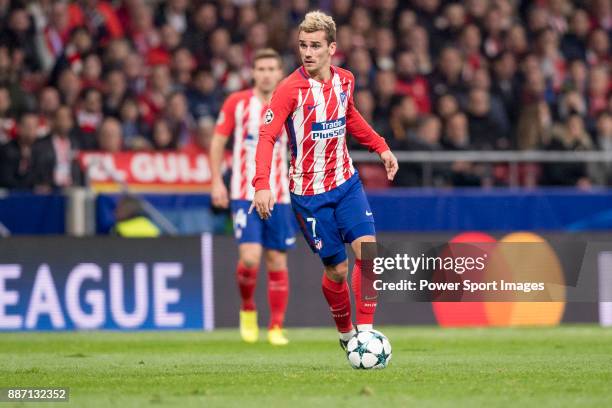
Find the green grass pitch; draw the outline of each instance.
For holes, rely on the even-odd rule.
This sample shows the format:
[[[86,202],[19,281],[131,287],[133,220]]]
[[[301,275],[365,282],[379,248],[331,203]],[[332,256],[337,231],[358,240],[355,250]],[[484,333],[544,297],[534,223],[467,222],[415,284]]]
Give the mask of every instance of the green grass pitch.
[[[431,327],[380,327],[393,344],[393,357],[389,368],[378,371],[352,370],[337,344],[336,335],[332,329],[289,329],[291,344],[284,348],[275,348],[264,342],[250,346],[239,342],[237,330],[219,330],[211,333],[197,332],[151,332],[9,333],[0,334],[0,387],[70,387],[70,403],[18,404],[0,402],[0,408],[12,406],[145,407],[175,406],[180,407],[292,407],[312,406],[485,407],[507,406],[532,407],[597,407],[612,406],[612,331],[593,326],[564,326],[557,328],[497,329],[443,329]]]

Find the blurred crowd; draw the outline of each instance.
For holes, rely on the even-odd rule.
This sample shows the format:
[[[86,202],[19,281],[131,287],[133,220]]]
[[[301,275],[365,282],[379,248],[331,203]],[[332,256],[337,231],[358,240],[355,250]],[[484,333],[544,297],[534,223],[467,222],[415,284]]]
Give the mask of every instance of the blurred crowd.
[[[356,78],[355,105],[394,150],[497,150],[612,151],[612,107],[610,47],[612,36],[612,2],[608,0],[476,0],[454,1],[432,0],[278,0],[163,1],[129,0],[111,2],[92,0],[67,1],[0,1],[0,187],[46,190],[83,183],[82,175],[74,160],[77,151],[180,150],[195,152],[207,150],[219,109],[226,94],[250,86],[250,63],[256,49],[271,46],[282,54],[287,74],[299,65],[296,49],[297,26],[306,12],[316,7],[331,13],[336,22],[338,50],[332,63],[351,69]],[[524,185],[587,185],[612,183],[612,163],[521,164],[519,182]],[[508,166],[459,162],[433,166],[433,184],[442,186],[502,185],[508,182]],[[421,165],[404,163],[394,185],[411,186],[422,184]],[[385,186],[384,177],[372,166],[359,167],[368,185]]]

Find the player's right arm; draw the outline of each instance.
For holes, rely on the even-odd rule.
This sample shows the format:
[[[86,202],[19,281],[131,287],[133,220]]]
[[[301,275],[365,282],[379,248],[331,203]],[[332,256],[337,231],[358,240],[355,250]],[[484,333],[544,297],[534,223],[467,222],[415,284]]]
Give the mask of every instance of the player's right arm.
[[[212,184],[211,189],[211,197],[213,206],[223,208],[227,208],[229,204],[229,198],[227,189],[223,181],[222,172],[222,166],[226,145],[230,136],[234,129],[235,125],[235,120],[234,115],[236,104],[236,98],[230,96],[224,103],[220,112],[214,132],[210,147],[210,160]]]
[[[269,106],[264,115],[263,123],[260,127],[256,155],[256,172],[252,184],[255,188],[255,195],[250,211],[254,208],[262,219],[266,219],[270,217],[274,204],[274,200],[270,190],[270,177],[272,158],[275,143],[280,134],[286,120],[296,107],[296,101],[292,94],[290,87],[285,80],[277,89],[274,93]]]

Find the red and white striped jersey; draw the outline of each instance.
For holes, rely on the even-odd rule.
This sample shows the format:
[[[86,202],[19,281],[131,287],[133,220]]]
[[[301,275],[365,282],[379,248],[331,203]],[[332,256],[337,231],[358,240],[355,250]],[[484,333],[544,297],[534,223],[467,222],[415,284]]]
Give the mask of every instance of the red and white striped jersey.
[[[267,107],[254,93],[252,89],[233,93],[227,98],[222,107],[215,129],[215,133],[228,137],[233,134],[234,138],[233,149],[232,172],[230,195],[231,200],[253,200],[255,190],[251,182],[256,172],[255,157],[260,128],[264,113]],[[279,129],[279,133],[276,138],[271,157],[271,168],[270,179],[271,189],[274,194],[275,202],[288,204],[290,201],[287,162],[287,136],[285,130]]]
[[[350,178],[355,172],[346,144],[346,135],[347,131],[361,144],[378,153],[389,150],[385,140],[372,129],[355,108],[353,100],[354,76],[350,71],[331,66],[331,80],[324,83],[311,78],[302,66],[279,84],[274,94],[260,130],[256,159],[256,174],[252,184],[256,190],[269,189],[273,147],[278,133],[284,125],[288,135],[291,152],[289,187],[292,193],[299,195],[314,195],[328,191],[340,185]]]

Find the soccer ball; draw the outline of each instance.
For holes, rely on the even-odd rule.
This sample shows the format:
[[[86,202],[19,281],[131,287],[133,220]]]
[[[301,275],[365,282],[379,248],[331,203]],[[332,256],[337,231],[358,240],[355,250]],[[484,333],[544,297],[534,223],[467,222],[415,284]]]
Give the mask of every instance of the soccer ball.
[[[356,333],[349,341],[347,345],[347,357],[352,367],[356,369],[381,369],[386,367],[391,359],[392,355],[392,351],[390,343],[385,335],[376,330],[369,330]]]

